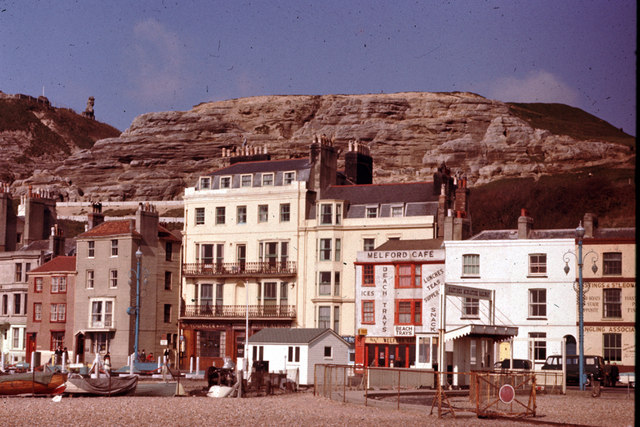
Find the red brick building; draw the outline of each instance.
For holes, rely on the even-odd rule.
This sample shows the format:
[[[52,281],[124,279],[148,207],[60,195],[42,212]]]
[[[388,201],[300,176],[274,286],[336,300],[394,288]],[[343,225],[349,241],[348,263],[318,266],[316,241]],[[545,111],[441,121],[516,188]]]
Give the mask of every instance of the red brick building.
[[[67,347],[69,351],[73,348],[73,320],[74,294],[76,275],[76,256],[59,256],[33,270],[28,273],[28,293],[26,339],[26,361],[31,362],[31,353],[35,351],[41,354],[41,363],[47,363],[55,350],[58,346]]]

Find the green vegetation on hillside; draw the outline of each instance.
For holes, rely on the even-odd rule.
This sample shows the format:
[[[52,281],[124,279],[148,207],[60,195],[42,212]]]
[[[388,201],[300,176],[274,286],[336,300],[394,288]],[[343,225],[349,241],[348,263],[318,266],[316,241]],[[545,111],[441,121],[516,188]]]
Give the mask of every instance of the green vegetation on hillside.
[[[469,207],[472,219],[473,235],[483,230],[502,229],[516,229],[521,208],[526,208],[534,220],[534,228],[541,229],[566,228],[575,228],[586,212],[597,214],[601,227],[635,227],[636,198],[635,193],[635,170],[624,169],[590,168],[572,174],[544,176],[537,181],[533,179],[511,179],[498,181],[471,189]]]
[[[511,113],[526,121],[535,128],[546,129],[555,134],[567,135],[580,140],[603,140],[628,146],[635,147],[635,138],[627,134],[621,129],[616,128],[605,121],[580,109],[563,104],[529,103],[508,103]]]

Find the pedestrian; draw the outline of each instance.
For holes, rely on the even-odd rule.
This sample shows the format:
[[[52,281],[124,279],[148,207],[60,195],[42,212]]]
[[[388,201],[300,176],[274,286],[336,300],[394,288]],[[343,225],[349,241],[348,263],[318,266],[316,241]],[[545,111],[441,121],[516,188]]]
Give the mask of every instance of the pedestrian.
[[[171,352],[168,346],[164,351],[163,355],[164,357],[164,362],[166,363],[167,367],[170,367],[171,363],[171,361],[170,356]]]
[[[149,362],[154,362],[154,357],[152,351],[147,357],[146,361]]]
[[[68,352],[67,347],[65,347],[63,348],[62,357],[63,355],[62,363],[67,364],[67,366],[70,362],[69,360],[69,356]]]
[[[107,352],[104,357],[104,368],[106,373],[109,374],[110,374],[111,369],[111,365],[110,354],[111,353]]]
[[[141,362],[145,362],[146,360],[146,354],[145,349],[142,349],[142,350],[139,356],[139,361]]]
[[[54,353],[55,357],[54,362],[55,365],[60,365],[61,363],[63,351],[62,352],[62,347],[59,345],[56,349]]]

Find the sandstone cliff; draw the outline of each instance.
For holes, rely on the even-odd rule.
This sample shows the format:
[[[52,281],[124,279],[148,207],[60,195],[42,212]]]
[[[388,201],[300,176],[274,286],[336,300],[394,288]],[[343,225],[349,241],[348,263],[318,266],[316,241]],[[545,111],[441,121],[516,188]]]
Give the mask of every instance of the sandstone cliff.
[[[438,164],[444,162],[454,170],[464,172],[472,186],[507,177],[535,177],[566,172],[590,166],[633,167],[635,160],[635,139],[580,110],[561,105],[562,110],[574,113],[565,126],[537,109],[528,109],[526,104],[512,105],[488,99],[472,93],[398,93],[394,94],[302,96],[263,96],[199,104],[189,111],[149,113],[137,117],[126,131],[117,137],[99,140],[90,148],[75,151],[63,161],[43,162],[31,176],[22,176],[12,184],[21,193],[28,185],[47,186],[67,200],[99,199],[106,200],[164,200],[180,198],[184,187],[193,185],[197,177],[225,165],[221,149],[239,147],[245,138],[250,146],[266,148],[273,159],[306,156],[314,133],[334,136],[338,147],[346,147],[349,140],[357,139],[369,146],[374,160],[374,182],[430,180]],[[587,135],[578,131],[586,126],[591,130]]]

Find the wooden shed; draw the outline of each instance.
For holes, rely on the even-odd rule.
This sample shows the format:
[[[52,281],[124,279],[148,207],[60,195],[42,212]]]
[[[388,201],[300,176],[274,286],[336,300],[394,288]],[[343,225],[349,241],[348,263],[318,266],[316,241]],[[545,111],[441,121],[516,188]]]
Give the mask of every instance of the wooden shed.
[[[277,373],[286,371],[289,378],[301,385],[312,385],[314,380],[314,365],[319,364],[335,364],[344,365],[348,364],[350,344],[330,328],[265,328],[251,336],[248,341],[250,362],[250,370],[256,361],[263,361],[268,362],[268,371]]]

